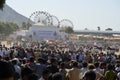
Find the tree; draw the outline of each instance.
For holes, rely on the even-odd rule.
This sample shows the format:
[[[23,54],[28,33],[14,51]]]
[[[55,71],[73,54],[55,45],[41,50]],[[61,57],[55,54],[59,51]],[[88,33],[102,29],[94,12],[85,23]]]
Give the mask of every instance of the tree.
[[[88,28],[83,29],[86,30],[88,30]]]
[[[0,0],[0,9],[3,9],[4,5],[6,0]]]
[[[110,28],[106,28],[108,29],[105,29],[105,31],[112,31],[114,29]]]
[[[98,28],[97,26],[99,32],[101,29],[98,25]]]
[[[65,30],[66,33],[70,34],[74,32],[73,28],[71,27],[66,27]]]
[[[31,25],[32,26],[29,22],[28,22],[26,26],[27,31]]]
[[[68,39],[70,39],[70,34],[74,32],[72,27],[65,27],[65,32],[68,33],[68,38],[66,37]]]
[[[32,35],[29,35],[30,40],[32,41]]]
[[[18,25],[14,23],[8,23],[0,22],[0,34],[3,34],[7,36],[15,31],[19,29]]]
[[[22,29],[26,29],[27,25],[24,21],[22,24]]]

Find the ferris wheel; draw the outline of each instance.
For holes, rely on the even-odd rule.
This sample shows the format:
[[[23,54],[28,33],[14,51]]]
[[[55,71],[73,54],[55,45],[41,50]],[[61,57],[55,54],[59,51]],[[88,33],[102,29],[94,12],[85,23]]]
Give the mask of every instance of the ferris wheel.
[[[67,20],[69,19],[64,19],[60,21],[59,20],[56,16],[52,15],[45,11],[36,11],[34,12],[30,15],[28,20],[28,24],[32,23],[31,22],[35,24],[40,23],[41,23],[48,26],[49,25],[51,25],[59,28],[66,29],[64,28],[69,27],[73,28],[74,26],[72,22],[73,21]],[[30,26],[27,26],[27,28],[28,30]]]
[[[35,23],[41,23],[46,25],[50,25],[52,22],[50,21],[52,21],[50,16],[51,16],[48,12],[42,11],[35,11],[37,12],[33,12],[30,16],[28,22],[31,20],[32,21]]]
[[[64,19],[59,22],[59,27],[62,28],[69,27],[74,28],[74,26],[72,22],[73,21],[71,21],[67,19]]]
[[[58,27],[59,27],[60,20],[59,22],[59,20],[56,16],[52,15],[50,16],[52,21],[50,22],[52,22],[51,25]]]

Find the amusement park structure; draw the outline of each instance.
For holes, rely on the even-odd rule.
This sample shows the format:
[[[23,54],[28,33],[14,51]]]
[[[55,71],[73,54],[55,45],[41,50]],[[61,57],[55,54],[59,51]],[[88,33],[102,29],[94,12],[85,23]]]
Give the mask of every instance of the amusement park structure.
[[[68,19],[59,20],[56,16],[52,15],[45,11],[37,11],[33,12],[30,16],[28,20],[28,25],[30,22],[31,21],[34,23],[32,24],[41,23],[45,25],[52,25],[58,27],[72,27],[73,29],[74,26],[72,22],[73,21],[71,21]],[[29,25],[28,27],[30,27]]]
[[[42,40],[52,40],[50,39],[55,40],[64,40],[68,39],[68,33],[64,31],[66,30],[64,29],[71,27],[73,30],[74,25],[73,25],[72,21],[71,21],[68,19],[59,20],[56,16],[52,15],[45,11],[36,11],[34,12],[30,15],[28,20],[27,23],[28,24],[30,24],[26,26],[26,31],[25,36],[27,40],[37,41]]]

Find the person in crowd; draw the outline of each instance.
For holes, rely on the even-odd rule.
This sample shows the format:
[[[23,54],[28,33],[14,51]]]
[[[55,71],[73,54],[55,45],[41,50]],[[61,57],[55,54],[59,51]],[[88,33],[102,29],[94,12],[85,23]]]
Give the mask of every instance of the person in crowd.
[[[104,75],[106,68],[107,63],[105,62],[101,62],[100,65],[100,71],[102,72],[99,72],[103,75]]]
[[[57,66],[57,60],[54,58],[53,57],[50,61],[50,65],[47,66],[47,69],[51,72],[49,73],[55,74],[53,73],[59,72],[59,68]]]
[[[79,68],[78,67],[78,62],[74,61],[76,62],[73,62],[72,67],[73,68],[69,70],[67,74],[68,79],[71,80],[80,80],[81,79],[80,76],[80,72],[81,72]]]
[[[80,51],[76,57],[77,59],[77,61],[82,62],[83,62],[84,58],[84,55],[82,51]]]
[[[52,80],[65,80],[61,77],[63,76],[58,72],[52,75]]]
[[[0,80],[14,80],[14,75],[15,71],[13,66],[8,62],[4,61],[0,61]]]
[[[28,67],[29,66],[35,73],[37,68],[35,61],[35,59],[32,55],[29,59]]]
[[[46,68],[46,60],[42,58],[38,58],[38,63],[36,65],[36,74],[37,74],[39,78],[41,77],[42,73]]]
[[[33,73],[33,70],[31,68],[27,67],[23,68],[22,67],[21,74],[22,80],[28,80],[29,75]]]
[[[120,64],[118,62],[116,65],[115,71],[118,73],[120,72]]]
[[[48,80],[50,76],[51,75],[49,70],[45,69],[42,73],[41,78],[38,80]]]
[[[96,73],[95,72],[90,70],[91,71],[87,71],[84,76],[82,80],[96,80]]]
[[[94,64],[95,68],[94,71],[99,73],[102,74],[101,71],[101,69],[99,67],[99,62],[95,62]]]
[[[28,80],[39,80],[39,79],[37,75],[38,74],[33,73],[28,76]]]
[[[61,62],[63,63],[60,63],[60,67],[59,71],[62,76],[62,80],[65,80],[66,78],[67,71],[66,70],[66,66],[65,62]]]
[[[107,69],[109,69],[105,72],[105,76],[107,80],[117,80],[115,79],[119,80],[119,78],[117,76],[116,72],[114,70],[114,65],[110,64],[108,64]]]
[[[120,72],[116,74],[118,75],[117,76],[119,79],[120,80]]]
[[[21,75],[21,69],[19,65],[18,66],[18,62],[17,59],[13,59],[12,62],[13,65],[15,70],[15,75],[16,79],[20,79]]]
[[[88,67],[89,71],[94,71],[96,73],[96,79],[100,79],[101,80],[106,78],[99,72],[93,69],[95,69],[95,66],[92,64],[91,63]]]
[[[82,64],[81,73],[80,72],[81,80],[86,71],[88,71],[88,63],[87,62],[83,62]]]

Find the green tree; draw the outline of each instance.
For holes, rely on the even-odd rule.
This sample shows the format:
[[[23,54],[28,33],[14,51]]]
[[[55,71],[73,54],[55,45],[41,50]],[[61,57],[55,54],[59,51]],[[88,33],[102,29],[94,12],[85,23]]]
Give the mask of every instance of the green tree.
[[[0,9],[3,9],[4,5],[6,0],[0,0]]]
[[[100,29],[102,28],[98,26],[97,29],[98,27],[98,31],[102,30]]]
[[[0,22],[0,34],[3,34],[5,29],[5,24]]]
[[[105,29],[105,31],[112,31],[114,29],[110,28],[106,28],[108,29]]]
[[[83,29],[86,30],[88,30],[88,28]]]
[[[71,27],[66,27],[65,30],[66,33],[70,34],[74,32],[73,28]]]
[[[9,23],[9,24],[12,29],[12,31],[15,31],[19,29],[19,26],[15,23]]]
[[[27,26],[26,22],[23,22],[22,25],[22,29],[26,29]]]
[[[14,23],[8,23],[0,22],[0,34],[3,34],[7,36],[15,31],[19,29],[18,25]]]
[[[32,26],[29,22],[28,22],[26,26],[27,31],[31,25]]]
[[[29,35],[30,40],[32,41],[32,35]]]

